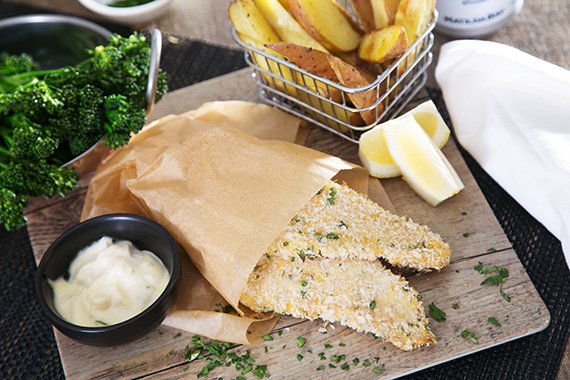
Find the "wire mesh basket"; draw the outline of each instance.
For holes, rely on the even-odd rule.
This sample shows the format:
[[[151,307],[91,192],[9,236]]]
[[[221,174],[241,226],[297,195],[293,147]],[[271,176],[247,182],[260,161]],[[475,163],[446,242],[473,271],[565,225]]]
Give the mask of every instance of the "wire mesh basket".
[[[351,88],[310,73],[283,59],[247,44],[240,40],[235,30],[231,30],[234,40],[245,49],[245,60],[253,69],[252,77],[260,87],[260,96],[267,102],[273,105],[334,133],[352,142],[357,143],[360,135],[377,124],[397,116],[407,104],[423,87],[427,80],[426,70],[433,60],[431,51],[434,41],[433,30],[438,19],[435,11],[432,20],[426,30],[411,44],[403,55],[393,62],[367,86],[358,88]],[[368,94],[373,93],[375,101],[367,107],[357,108],[350,100],[350,95],[359,94]],[[366,118],[371,123],[364,123],[362,113],[367,113]]]

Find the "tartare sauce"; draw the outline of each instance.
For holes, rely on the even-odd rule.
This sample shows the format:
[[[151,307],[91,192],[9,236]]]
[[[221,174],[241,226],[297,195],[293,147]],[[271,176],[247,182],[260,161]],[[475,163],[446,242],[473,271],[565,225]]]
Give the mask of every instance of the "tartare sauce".
[[[66,280],[62,277],[50,282],[53,291],[54,305],[61,317],[67,321],[76,325],[90,327],[98,327],[115,324],[126,320],[140,313],[154,302],[167,286],[170,276],[163,263],[151,251],[139,250],[129,241],[114,241],[109,237],[103,237],[80,251],[71,264],[68,272],[70,278]]]

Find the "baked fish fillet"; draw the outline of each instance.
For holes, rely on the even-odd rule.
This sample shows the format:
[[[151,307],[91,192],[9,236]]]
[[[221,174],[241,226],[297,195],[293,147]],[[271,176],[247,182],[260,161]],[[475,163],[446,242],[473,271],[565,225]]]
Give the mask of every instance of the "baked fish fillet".
[[[449,247],[438,234],[433,232],[427,227],[413,222],[410,218],[397,216],[382,208],[366,197],[345,185],[329,181],[292,220],[286,229],[267,250],[268,255],[277,255],[285,259],[296,257],[352,258],[371,261],[382,258],[392,265],[412,268],[419,271],[439,270],[449,264],[451,251]]]
[[[370,332],[390,342],[402,350],[409,350],[436,342],[435,337],[429,328],[428,321],[416,291],[410,287],[405,279],[389,271],[378,261],[372,262],[349,259],[310,259],[293,261],[276,256],[264,256],[260,261],[248,279],[247,288],[241,297],[241,302],[256,312],[273,311],[311,320],[319,318],[332,322],[337,322],[361,332]]]

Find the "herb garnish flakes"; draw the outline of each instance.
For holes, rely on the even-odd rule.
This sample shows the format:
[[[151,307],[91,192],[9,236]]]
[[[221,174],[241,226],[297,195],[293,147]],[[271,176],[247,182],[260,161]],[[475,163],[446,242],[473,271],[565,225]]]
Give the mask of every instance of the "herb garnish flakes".
[[[509,270],[505,267],[499,267],[495,266],[485,267],[480,261],[474,268],[474,270],[487,277],[481,282],[481,285],[495,285],[499,286],[499,292],[501,296],[505,301],[510,302],[512,298],[503,291],[502,287],[506,280],[509,276]]]
[[[474,344],[478,344],[478,340],[475,334],[472,330],[464,329],[460,334],[460,336],[464,339],[469,341]]]
[[[297,346],[298,348],[302,348],[305,344],[307,340],[306,339],[306,338],[302,336],[298,336],[297,339]]]
[[[384,364],[381,365],[381,366],[374,368],[373,372],[377,375],[380,375],[384,370]]]
[[[335,203],[335,198],[337,193],[337,189],[333,187],[329,191],[328,197],[326,199],[327,204],[332,205],[336,204]]]
[[[502,326],[500,322],[496,319],[497,318],[493,316],[488,318],[488,323],[492,325],[497,327],[501,327]]]
[[[446,321],[447,317],[446,313],[443,310],[439,309],[433,302],[428,305],[428,310],[429,314],[434,320],[438,322],[442,322]]]

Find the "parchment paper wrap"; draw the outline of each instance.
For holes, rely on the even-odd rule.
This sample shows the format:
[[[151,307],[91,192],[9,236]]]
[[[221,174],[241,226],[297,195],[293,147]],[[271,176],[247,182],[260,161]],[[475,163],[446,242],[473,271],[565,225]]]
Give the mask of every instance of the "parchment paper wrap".
[[[259,139],[243,131],[250,130],[263,137],[295,139],[299,123],[298,119],[264,105],[241,102],[216,102],[206,104],[199,109],[180,116],[168,116],[152,124],[133,138],[127,147],[115,152],[104,161],[91,182],[81,219],[114,212],[125,212],[148,216],[163,225],[179,243],[193,263],[184,261],[183,279],[177,304],[165,324],[220,340],[253,345],[274,326],[275,320],[266,315],[256,315],[238,303],[249,275],[265,251],[296,214],[327,181],[337,175],[357,190],[367,192],[369,183],[367,172],[337,158],[289,142]],[[239,316],[212,311],[228,303],[238,310]],[[385,207],[392,208],[378,182],[373,181]]]

